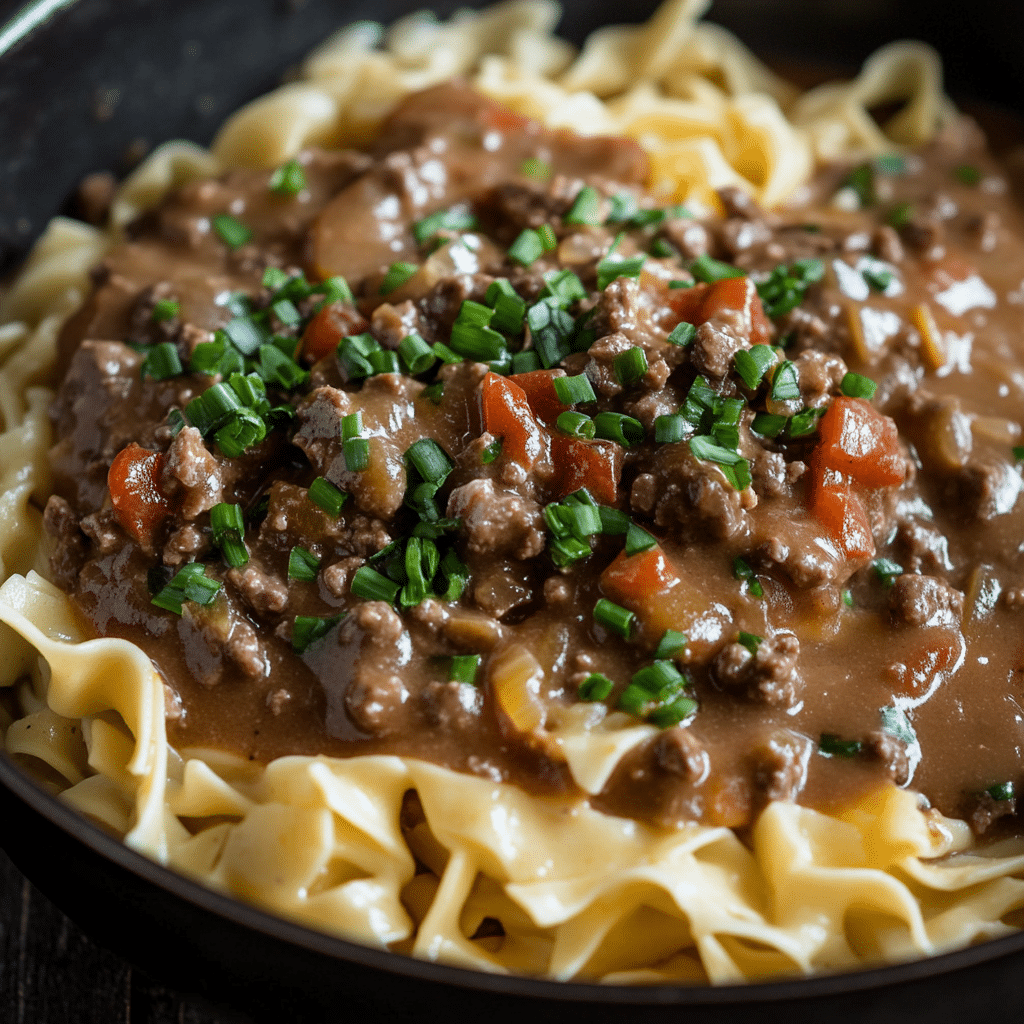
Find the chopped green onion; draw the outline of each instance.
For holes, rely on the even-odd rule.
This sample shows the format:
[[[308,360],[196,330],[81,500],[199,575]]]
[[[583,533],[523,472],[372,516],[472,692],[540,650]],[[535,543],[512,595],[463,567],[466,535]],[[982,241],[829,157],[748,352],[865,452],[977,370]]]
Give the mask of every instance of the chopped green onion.
[[[796,261],[789,266],[783,265],[775,267],[766,279],[757,285],[757,290],[763,304],[765,312],[770,318],[777,318],[792,310],[803,301],[809,285],[821,281],[824,275],[824,264],[822,260],[814,258],[806,258]]]
[[[294,303],[289,299],[282,299],[272,303],[271,308],[276,317],[287,327],[296,327],[300,324],[302,317]]]
[[[292,159],[275,170],[269,179],[269,188],[271,192],[283,196],[295,196],[307,187],[307,180],[302,166],[297,160]]]
[[[872,568],[879,579],[885,587],[891,587],[894,585],[896,578],[904,573],[904,568],[894,561],[886,558],[878,558],[872,564]]]
[[[1015,787],[1013,781],[1005,781],[988,787],[984,792],[994,800],[999,802],[1008,801],[1015,799]]]
[[[457,655],[452,657],[449,675],[449,681],[470,685],[474,685],[481,660],[481,655]]]
[[[489,326],[495,311],[487,306],[468,299],[463,301],[451,331],[450,344],[452,350],[465,358],[481,362],[487,362],[500,358],[505,351],[505,339],[501,334]]]
[[[146,355],[140,368],[140,375],[144,379],[147,375],[158,381],[175,377],[183,374],[183,368],[175,345],[170,342],[164,342],[151,347],[146,351]]]
[[[863,742],[856,740],[844,740],[835,734],[822,733],[819,740],[819,751],[826,756],[836,756],[848,758],[858,755],[863,750]]]
[[[617,705],[618,709],[640,718],[653,701],[650,693],[641,687],[631,683],[621,692]]]
[[[546,223],[538,228],[536,233],[543,247],[544,251],[551,251],[557,247],[557,237],[552,226]]]
[[[691,274],[699,281],[707,283],[713,283],[726,279],[746,276],[746,272],[732,265],[714,259],[705,253],[692,262],[688,268]]]
[[[182,606],[185,601],[190,601],[204,606],[212,603],[223,584],[206,576],[204,564],[193,562],[182,567],[161,590],[152,597],[152,604],[179,615],[182,614]]]
[[[597,225],[601,223],[600,210],[600,197],[596,190],[589,186],[584,186],[577,195],[563,219],[566,224],[586,225]]]
[[[734,576],[738,579],[747,583],[748,592],[754,597],[758,598],[762,598],[764,594],[763,588],[754,571],[750,565],[742,558],[736,557],[733,563]]]
[[[429,399],[434,405],[439,405],[443,399],[445,386],[443,381],[439,380],[429,385],[422,390],[419,397]]]
[[[888,224],[897,229],[902,228],[909,224],[914,215],[915,209],[914,204],[908,201],[904,201],[895,205],[889,213],[887,220]]]
[[[588,416],[582,413],[573,411],[566,411],[559,414],[556,421],[556,425],[559,430],[570,436],[579,437],[589,440],[595,438],[596,428],[593,420]]]
[[[271,337],[269,329],[250,315],[235,317],[225,325],[223,330],[235,347],[246,356],[253,356],[260,346],[269,342]]]
[[[369,467],[370,459],[370,443],[368,438],[362,437],[354,437],[343,440],[343,453],[346,469],[351,472],[363,472]]]
[[[238,458],[250,447],[260,442],[266,437],[267,429],[265,421],[255,413],[247,409],[238,409],[222,427],[215,432],[215,439],[222,453],[229,458]]]
[[[445,364],[454,364],[461,363],[463,360],[461,356],[446,345],[440,342],[436,342],[431,346],[434,354]]]
[[[477,227],[477,220],[470,210],[463,207],[454,207],[447,210],[439,211],[413,224],[413,234],[418,244],[423,245],[428,242],[440,231],[458,232],[471,230]]]
[[[601,505],[598,509],[601,522],[601,532],[605,535],[611,536],[626,535],[631,521],[626,513],[612,507]]]
[[[526,314],[527,323],[530,329],[534,347],[544,368],[552,368],[570,353],[570,343],[575,327],[575,322],[569,313],[543,300],[530,307]]]
[[[625,639],[629,639],[632,632],[635,617],[634,613],[604,598],[600,598],[596,603],[593,614],[596,621],[601,625]]]
[[[693,341],[697,329],[693,324],[683,321],[676,325],[666,338],[667,342],[678,346],[687,346]]]
[[[288,568],[287,572],[288,578],[306,582],[315,582],[321,561],[308,550],[298,545],[291,548],[289,555]]]
[[[957,167],[954,171],[955,177],[962,183],[969,186],[975,186],[979,184],[982,179],[982,173],[978,167],[964,164]]]
[[[874,163],[875,170],[882,174],[892,176],[901,175],[906,172],[907,162],[905,157],[896,153],[884,154],[875,158]]]
[[[501,455],[502,447],[502,438],[497,438],[485,447],[481,455],[481,462],[486,465],[494,462]]]
[[[848,397],[861,398],[869,400],[874,396],[878,385],[869,378],[853,372],[847,372],[842,379],[840,387],[843,394]]]
[[[758,649],[763,641],[762,637],[744,631],[740,631],[737,638],[737,642],[748,650],[752,655],[756,655]]]
[[[723,447],[735,451],[739,444],[739,425],[742,414],[745,408],[745,404],[742,398],[728,398],[719,401],[711,429],[711,435],[715,442]]]
[[[670,242],[666,239],[662,238],[658,238],[651,244],[651,253],[656,257],[670,259],[678,259],[681,255],[680,251]]]
[[[861,208],[874,204],[876,198],[873,167],[869,164],[863,164],[851,170],[844,182],[844,187],[851,189],[858,198]]]
[[[539,294],[540,299],[549,301],[563,309],[587,297],[587,293],[578,276],[571,270],[548,271],[543,275],[545,283]]]
[[[734,359],[734,368],[748,389],[757,390],[766,372],[776,361],[775,351],[770,345],[758,344],[748,350],[742,349],[736,352]]]
[[[213,217],[211,223],[213,229],[220,239],[232,249],[236,249],[250,241],[252,237],[252,232],[245,224],[229,214],[221,214]]]
[[[632,676],[631,683],[643,689],[649,694],[659,700],[669,700],[674,696],[684,687],[686,682],[685,678],[676,666],[671,660],[658,660],[639,670]]]
[[[858,268],[862,276],[871,288],[884,293],[893,281],[895,276],[892,270],[883,262],[870,257],[863,257],[858,263]]]
[[[362,415],[361,410],[357,412],[343,416],[341,423],[341,436],[343,440],[351,439],[359,437],[363,431]]]
[[[597,414],[594,418],[597,438],[614,441],[624,447],[632,447],[642,442],[645,437],[645,431],[642,423],[635,418],[621,413],[604,411]]]
[[[596,401],[596,397],[589,379],[585,373],[574,376],[553,377],[553,386],[559,401],[565,405],[571,405]]]
[[[152,311],[151,318],[154,323],[163,323],[171,320],[180,315],[180,304],[176,300],[170,299],[162,299],[155,303]]]
[[[392,581],[367,565],[362,565],[353,576],[350,589],[355,596],[369,600],[381,600],[393,605],[401,588],[399,584]]]
[[[636,214],[638,209],[636,196],[632,193],[623,191],[618,193],[611,197],[609,214],[607,218],[607,223],[623,223],[628,221]]]
[[[904,710],[893,705],[879,709],[883,730],[894,736],[902,742],[910,746],[917,743],[916,733],[910,723]]]
[[[622,237],[621,233],[613,242],[606,255],[597,265],[597,285],[599,290],[604,291],[612,282],[620,277],[635,278],[639,277],[647,258],[645,253],[629,258],[618,258],[613,255]]]
[[[425,482],[441,485],[453,469],[453,464],[447,455],[437,442],[429,438],[421,438],[415,442],[405,451],[405,458],[416,470]]]
[[[293,626],[292,635],[292,647],[294,652],[298,654],[304,653],[310,645],[323,638],[344,618],[344,613],[328,618],[321,618],[305,616],[296,616]]]
[[[1011,449],[1015,460],[1019,461],[1024,460],[1024,446],[1015,446]]]
[[[671,629],[667,629],[660,640],[655,652],[655,658],[661,660],[669,659],[684,649],[688,642],[687,636],[681,632]]]
[[[340,514],[343,505],[348,495],[322,477],[317,477],[311,484],[308,491],[308,497],[315,505],[330,515],[336,517]]]
[[[654,548],[658,543],[655,537],[635,523],[630,522],[626,535],[625,552],[628,557]]]
[[[613,681],[601,673],[592,673],[579,685],[578,694],[580,700],[590,702],[604,701],[611,693],[614,687]]]
[[[647,720],[660,728],[669,728],[679,724],[695,712],[699,706],[697,700],[687,695],[681,695],[672,702],[655,709],[648,714]]]
[[[520,166],[520,171],[524,176],[532,178],[539,181],[547,181],[552,175],[552,170],[549,164],[538,158],[532,157],[524,160]]]
[[[379,294],[384,295],[394,292],[412,278],[420,268],[417,264],[403,261],[397,261],[390,266],[379,287]]]
[[[693,431],[693,425],[681,414],[662,414],[655,419],[655,442],[660,443],[675,443],[686,439]]]
[[[423,373],[434,365],[436,358],[431,348],[422,337],[414,333],[404,337],[399,343],[398,354],[410,375],[417,375]]]
[[[797,368],[793,362],[787,360],[778,365],[772,377],[771,399],[778,402],[797,400],[800,398],[799,379]]]
[[[187,423],[181,409],[171,408],[167,415],[167,423],[173,437],[177,436]]]
[[[846,607],[853,607],[854,603],[852,592],[849,588],[842,591],[842,598],[843,602]]]
[[[757,413],[751,424],[751,430],[764,437],[777,438],[787,426],[787,420],[785,416],[767,413]]]
[[[788,422],[788,436],[794,439],[812,434],[817,430],[819,421],[824,415],[827,410],[823,407],[806,409],[790,418]]]
[[[615,356],[613,365],[616,378],[622,386],[629,386],[640,380],[648,370],[648,363],[645,351],[637,346],[633,346]]]
[[[670,290],[676,290],[693,288],[696,282],[692,280],[687,281],[685,280],[671,280],[668,286]]]
[[[513,375],[535,371],[541,368],[541,361],[539,356],[535,350],[529,350],[528,351],[516,353],[512,356],[512,371]]]
[[[305,384],[309,377],[309,372],[300,367],[295,361],[282,353],[279,349],[272,345],[262,345],[259,350],[258,373],[266,383],[277,386],[285,390],[295,390]]]
[[[748,461],[736,452],[716,444],[706,436],[699,435],[690,438],[689,447],[695,458],[716,463],[729,481],[737,490],[743,490],[750,486],[751,480]]]
[[[544,254],[545,247],[540,235],[534,229],[526,228],[519,234],[510,247],[507,254],[508,258],[524,266],[530,266]]]
[[[231,567],[236,568],[248,563],[249,555],[242,539],[245,532],[245,523],[240,504],[219,503],[210,508],[210,523],[213,542],[221,551],[225,561]]]
[[[484,301],[495,311],[489,326],[510,335],[518,335],[522,333],[526,307],[526,302],[514,289],[508,279],[500,278],[490,283]]]

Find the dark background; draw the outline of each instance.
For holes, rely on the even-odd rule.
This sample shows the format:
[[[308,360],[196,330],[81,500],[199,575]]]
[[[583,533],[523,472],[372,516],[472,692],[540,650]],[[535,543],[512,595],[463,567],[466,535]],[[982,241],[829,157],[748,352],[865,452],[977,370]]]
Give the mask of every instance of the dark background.
[[[86,172],[98,169],[125,172],[130,156],[173,136],[208,142],[225,116],[243,102],[273,87],[287,68],[329,31],[358,18],[388,19],[426,5],[422,0],[80,0],[71,8],[57,13],[37,37],[0,55],[0,271],[11,269]],[[715,0],[709,17],[737,31],[756,50],[784,61],[799,60],[854,66],[876,46],[896,37],[923,37],[944,53],[949,91],[959,99],[978,98],[1014,109],[1024,106],[1024,72],[1015,51],[1024,32],[1024,5],[1010,0],[983,0],[957,5],[915,0]],[[245,1019],[236,1012],[175,991],[92,942],[28,882],[0,852],[0,1024],[238,1024]],[[941,1009],[941,983],[924,1002],[908,991],[889,1000],[842,1000],[826,1011],[830,1024],[846,1021],[973,1021],[1007,1019],[1024,1008],[1024,985],[1011,971],[997,969],[947,984],[950,998]],[[561,31],[578,42],[588,30],[606,21],[640,20],[654,8],[650,0],[626,6],[595,0],[574,4],[569,0]],[[0,0],[0,24],[20,10],[21,3]],[[378,1019],[417,1019],[415,1006],[398,1015],[393,1006]],[[433,5],[443,17],[458,5],[447,0]],[[702,1020],[701,1011],[681,1011],[679,1019]],[[751,1019],[762,1014],[754,1009],[735,1018]],[[352,1019],[366,1019],[364,1007]]]

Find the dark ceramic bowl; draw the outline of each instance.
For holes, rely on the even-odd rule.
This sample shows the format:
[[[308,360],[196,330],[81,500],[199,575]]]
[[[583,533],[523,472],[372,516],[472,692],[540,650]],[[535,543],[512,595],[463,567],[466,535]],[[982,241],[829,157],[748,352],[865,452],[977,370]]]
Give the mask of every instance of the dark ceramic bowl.
[[[139,856],[43,792],[0,755],[0,843],[24,873],[88,933],[168,985],[240,1007],[261,1020],[468,1020],[702,1021],[729,1024],[768,1014],[795,1024],[893,1021],[937,1024],[1000,1020],[1024,1006],[1024,933],[908,965],[844,975],[718,989],[609,987],[494,976],[404,958],[319,934],[214,893]],[[0,0],[0,257],[10,270],[85,174],[96,169],[125,170],[129,152],[177,136],[207,142],[228,112],[277,83],[286,68],[333,28],[366,17],[388,20],[424,5],[424,0],[40,0],[22,9]],[[975,0],[972,19],[950,19],[936,3],[864,0],[719,0],[710,13],[756,48],[781,60],[854,64],[880,43],[902,34],[927,38],[949,55],[950,88],[955,94],[1013,107],[1024,79],[1019,62],[999,59],[1024,28],[1024,6]],[[606,0],[568,1],[562,31],[576,41],[603,22],[645,18],[654,4],[643,0],[626,14]],[[445,0],[434,7],[444,16],[456,5]]]

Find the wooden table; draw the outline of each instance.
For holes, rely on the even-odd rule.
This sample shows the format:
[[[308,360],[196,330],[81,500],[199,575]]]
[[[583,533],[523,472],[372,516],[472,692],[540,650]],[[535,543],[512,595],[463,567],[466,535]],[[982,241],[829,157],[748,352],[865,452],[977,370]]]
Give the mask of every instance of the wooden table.
[[[0,1021],[4,1024],[251,1024],[249,1019],[233,1011],[215,1008],[198,999],[168,990],[109,951],[98,946],[23,877],[7,856],[0,850]]]

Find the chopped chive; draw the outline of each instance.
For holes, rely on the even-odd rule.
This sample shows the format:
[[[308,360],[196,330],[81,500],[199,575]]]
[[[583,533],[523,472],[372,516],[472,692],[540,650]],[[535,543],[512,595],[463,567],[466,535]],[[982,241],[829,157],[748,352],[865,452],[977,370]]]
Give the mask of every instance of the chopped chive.
[[[635,418],[621,413],[604,411],[597,414],[594,418],[597,438],[614,441],[624,447],[632,447],[641,443],[645,437],[645,431],[642,423]]]
[[[545,252],[553,250],[557,247],[557,237],[552,226],[546,222],[540,226],[536,231],[538,237]]]
[[[904,568],[894,561],[886,558],[878,558],[872,564],[872,568],[879,579],[886,588],[894,586],[896,578],[904,573]]]
[[[416,263],[397,261],[390,266],[379,287],[379,294],[384,295],[394,292],[412,278],[420,268]]]
[[[505,339],[501,334],[489,326],[494,315],[494,309],[469,299],[463,301],[451,331],[450,342],[451,349],[462,357],[481,362],[487,362],[500,358],[505,351]]]
[[[655,658],[661,660],[669,659],[684,649],[688,642],[687,636],[681,632],[671,629],[667,629],[660,640],[655,652]]]
[[[979,168],[973,165],[964,164],[957,167],[954,171],[954,176],[962,183],[969,186],[975,186],[979,184],[982,178],[982,173]]]
[[[701,435],[690,438],[689,445],[692,453],[696,459],[714,462],[722,466],[733,465],[746,461],[734,451],[716,444],[710,438]]]
[[[884,293],[896,277],[893,272],[884,262],[869,257],[863,257],[858,263],[858,268],[862,276],[871,288]]]
[[[858,166],[851,170],[844,182],[844,187],[851,189],[857,197],[861,207],[874,205],[876,198],[873,166],[868,163]]]
[[[172,437],[176,437],[187,423],[181,409],[173,408],[167,413],[167,421]]]
[[[347,470],[351,472],[363,472],[369,467],[370,459],[370,443],[368,438],[361,437],[344,438],[343,445],[343,455]]]
[[[449,681],[471,685],[475,684],[477,674],[482,657],[478,654],[472,655],[456,655],[451,658]]]
[[[623,535],[627,533],[631,521],[626,513],[612,507],[601,505],[598,510],[601,523],[601,532],[605,535],[614,536]]]
[[[435,364],[436,358],[431,348],[422,337],[415,333],[406,336],[399,342],[398,354],[410,375],[417,375],[423,373]]]
[[[341,423],[341,436],[343,440],[351,439],[359,437],[363,431],[362,415],[361,410],[357,412],[343,416]]]
[[[626,535],[625,550],[627,557],[650,550],[658,545],[656,538],[635,523],[630,522]]]
[[[618,709],[640,718],[653,701],[650,693],[641,687],[631,683],[620,694],[617,705]]]
[[[681,414],[662,414],[655,419],[655,442],[660,443],[675,443],[686,439],[693,431],[693,425]]]
[[[802,302],[809,286],[822,280],[825,268],[822,260],[815,258],[806,258],[794,261],[791,265],[779,265],[772,270],[768,277],[756,286],[766,314],[773,319],[779,317],[792,310]]]
[[[799,379],[797,368],[793,362],[787,360],[778,365],[772,377],[771,394],[772,400],[780,402],[796,400],[800,398]]]
[[[164,342],[151,347],[146,351],[146,355],[140,368],[140,375],[144,379],[147,375],[158,381],[180,376],[183,372],[183,368],[175,345],[170,342]]]
[[[757,598],[762,598],[764,594],[763,588],[754,571],[750,565],[742,558],[736,557],[733,563],[733,571],[736,578],[747,583],[748,592],[753,596]]]
[[[863,742],[856,740],[845,740],[835,734],[822,733],[819,740],[819,751],[826,756],[836,756],[848,758],[858,755],[863,750]]]
[[[539,181],[547,181],[552,175],[552,170],[549,164],[538,158],[532,157],[523,160],[520,166],[520,171],[524,176],[532,178]]]
[[[676,290],[693,288],[696,282],[692,280],[688,281],[684,280],[671,280],[668,286],[670,290]]]
[[[620,277],[635,278],[639,277],[646,261],[646,254],[641,254],[628,258],[618,258],[613,255],[622,237],[621,233],[613,242],[604,258],[597,264],[597,285],[599,290],[604,291],[612,282]]]
[[[481,455],[481,462],[486,465],[494,462],[501,455],[502,447],[502,438],[497,438],[485,447]]]
[[[418,244],[423,245],[430,241],[437,233],[443,230],[447,231],[458,232],[471,230],[477,227],[477,220],[470,210],[463,207],[453,207],[453,208],[436,212],[413,224],[413,234]]]
[[[351,591],[355,596],[369,600],[381,600],[393,605],[401,588],[399,584],[392,581],[367,565],[363,565],[357,570],[352,579],[350,587]]]
[[[849,588],[842,591],[842,598],[843,602],[846,607],[853,607],[854,603],[852,592]]]
[[[742,414],[745,408],[745,402],[740,398],[721,399],[718,404],[711,429],[711,436],[716,443],[735,452],[739,444],[739,425]]]
[[[874,163],[875,170],[880,173],[885,175],[892,176],[902,175],[906,172],[907,162],[905,157],[896,153],[884,154],[875,158]]]
[[[543,300],[530,307],[526,315],[527,324],[530,328],[533,345],[544,368],[550,368],[557,365],[563,359],[570,354],[571,348],[570,344],[575,330],[575,322],[569,313]]]
[[[752,655],[756,655],[758,649],[763,641],[762,637],[744,631],[740,631],[737,638],[737,642],[748,650]]]
[[[436,405],[440,404],[443,398],[445,386],[443,381],[437,381],[425,387],[420,394],[420,398],[426,398]]]
[[[757,390],[767,371],[776,361],[775,351],[770,345],[758,344],[748,350],[744,349],[737,351],[734,357],[734,368],[748,389]]]
[[[348,495],[322,477],[317,477],[311,484],[308,491],[308,497],[315,505],[332,516],[336,517],[340,515],[341,509]]]
[[[648,370],[648,363],[645,351],[636,345],[615,356],[613,365],[616,378],[622,386],[629,386],[640,380]]]
[[[894,228],[899,229],[904,227],[909,224],[914,215],[915,209],[914,204],[908,201],[897,203],[888,214],[887,220],[888,224]]]
[[[1012,449],[1012,453],[1015,460],[1019,461],[1024,460],[1024,446],[1014,446]]]
[[[275,170],[269,180],[269,190],[278,196],[295,196],[307,187],[307,180],[302,166],[297,160],[292,159]]]
[[[435,342],[431,347],[436,357],[446,364],[454,364],[463,362],[463,358],[446,345],[440,342]]]
[[[292,647],[294,652],[298,654],[304,653],[310,645],[323,638],[344,618],[343,613],[329,618],[321,618],[305,616],[296,616],[293,624],[292,637]]]
[[[245,224],[229,214],[218,214],[211,219],[211,226],[220,239],[232,249],[236,249],[250,241],[252,237],[252,232]]]
[[[601,625],[625,639],[629,639],[632,632],[635,617],[634,613],[604,598],[600,598],[596,603],[593,614],[596,621]]]
[[[486,293],[485,302],[495,311],[489,326],[508,335],[520,335],[523,331],[523,322],[526,310],[526,302],[515,290],[506,278],[498,278],[490,284]]]
[[[793,439],[811,435],[817,430],[820,419],[824,416],[826,409],[822,407],[818,408],[805,409],[789,419],[787,428],[788,436]]]
[[[586,225],[597,225],[601,223],[600,210],[600,197],[596,190],[589,186],[584,186],[577,195],[563,219],[566,224]]]
[[[909,746],[917,743],[916,734],[904,710],[893,705],[880,708],[880,717],[883,730],[887,732]]]
[[[589,379],[585,373],[573,376],[555,377],[552,382],[557,396],[560,402],[565,405],[571,405],[596,401],[596,397]]]
[[[297,545],[290,549],[287,573],[288,578],[306,582],[315,582],[319,570],[320,560],[308,550]]]
[[[594,421],[588,416],[582,413],[573,411],[566,411],[559,414],[556,421],[556,425],[559,430],[568,435],[589,440],[595,438],[596,428]]]
[[[529,266],[542,256],[545,250],[544,244],[538,232],[527,227],[519,234],[510,247],[507,254],[508,258],[524,266]]]
[[[152,597],[152,604],[176,614],[181,614],[183,603],[189,601],[205,606],[211,604],[215,599],[222,586],[220,582],[206,576],[204,564],[193,562],[185,565],[173,576],[167,584]]]
[[[763,437],[774,438],[778,437],[787,426],[787,417],[768,413],[757,413],[753,419],[751,426],[752,430]]]
[[[220,549],[226,563],[232,568],[236,568],[247,563],[250,557],[244,543],[245,523],[240,504],[219,503],[210,508],[210,521],[212,538],[215,545]]]
[[[697,700],[684,694],[678,697],[670,703],[655,709],[648,714],[647,720],[660,728],[669,728],[679,724],[694,713],[699,707]]]
[[[564,310],[574,303],[587,297],[587,293],[578,276],[571,269],[556,271],[549,271],[543,275],[545,283],[539,294],[539,298],[553,303]]]
[[[437,442],[429,438],[421,438],[415,442],[405,451],[405,458],[416,470],[425,482],[441,485],[453,469],[453,464],[447,455]]]
[[[151,320],[155,323],[163,323],[171,320],[180,315],[180,303],[172,299],[163,299],[155,302],[151,316]]]
[[[1013,781],[1005,781],[993,785],[986,788],[984,792],[994,800],[999,802],[1008,801],[1015,799],[1015,787]]]
[[[636,196],[632,193],[624,191],[617,193],[611,197],[609,214],[607,218],[607,223],[624,223],[630,220],[637,212],[638,206]]]
[[[342,302],[350,304],[355,301],[350,287],[345,278],[339,275],[335,275],[310,288],[310,294],[322,294],[326,303]]]
[[[590,702],[602,701],[608,698],[614,687],[613,681],[601,673],[592,673],[579,685],[578,694],[580,700]]]
[[[632,676],[631,684],[639,687],[655,698],[662,701],[669,700],[677,694],[686,685],[686,679],[671,660],[658,660],[639,670]]]
[[[677,259],[681,257],[680,251],[670,242],[664,238],[657,238],[651,245],[651,252],[655,257],[669,259]]]
[[[271,308],[276,317],[287,327],[297,327],[300,323],[302,318],[297,308],[291,300],[285,298],[272,303]]]
[[[539,356],[535,350],[529,350],[528,351],[516,353],[512,356],[512,374],[519,374],[533,371],[541,368],[541,361]]]
[[[683,321],[676,325],[666,338],[667,342],[674,345],[681,346],[687,346],[693,341],[697,329],[693,324]]]
[[[745,271],[726,263],[714,259],[705,253],[692,262],[688,268],[691,274],[699,281],[707,283],[713,283],[725,279],[746,276]]]
[[[840,387],[843,394],[848,397],[861,398],[869,400],[874,396],[878,385],[869,378],[853,372],[847,372],[842,379]]]

